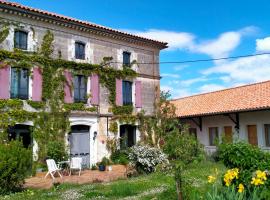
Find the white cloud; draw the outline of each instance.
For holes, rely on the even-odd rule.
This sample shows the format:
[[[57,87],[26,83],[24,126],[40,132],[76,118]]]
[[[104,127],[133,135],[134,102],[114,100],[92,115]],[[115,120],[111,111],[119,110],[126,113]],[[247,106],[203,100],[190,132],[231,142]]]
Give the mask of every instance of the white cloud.
[[[190,66],[186,64],[182,64],[182,65],[175,66],[174,69],[176,71],[182,71],[182,70],[187,68]]]
[[[221,76],[221,79],[230,83],[231,85],[239,83],[246,83],[257,82],[266,80],[270,79],[270,55],[263,55],[259,56],[249,57],[244,58],[240,58],[233,61],[227,61],[226,63],[212,67],[207,69],[202,72],[205,75],[214,75]]]
[[[206,85],[201,85],[203,86],[199,87],[199,93],[204,93],[220,90],[226,88],[222,85],[216,84],[204,84]]]
[[[164,73],[160,75],[163,77],[174,78],[180,78],[180,75],[178,74]]]
[[[193,45],[193,41],[195,37],[193,34],[185,32],[179,32],[163,30],[151,29],[150,29],[146,31],[140,31],[128,30],[124,30],[133,34],[151,39],[152,39],[160,41],[167,42],[169,47],[168,50],[186,49],[190,49],[188,48]]]
[[[261,39],[257,39],[256,42],[256,50],[259,51],[270,51],[270,37],[268,37]]]
[[[201,76],[199,77],[185,80],[182,80],[180,83],[181,86],[188,87],[195,83],[199,82],[203,82],[209,80],[205,77]]]

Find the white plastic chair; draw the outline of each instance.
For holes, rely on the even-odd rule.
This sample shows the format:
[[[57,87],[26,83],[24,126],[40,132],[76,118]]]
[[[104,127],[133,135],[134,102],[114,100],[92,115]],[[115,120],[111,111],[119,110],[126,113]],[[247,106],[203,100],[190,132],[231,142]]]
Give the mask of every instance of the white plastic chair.
[[[55,179],[54,174],[57,173],[58,173],[61,178],[62,178],[62,176],[60,172],[60,170],[57,166],[54,160],[53,159],[50,159],[46,160],[46,161],[48,169],[48,173],[46,174],[45,178],[50,174],[53,179]]]
[[[80,157],[74,157],[72,158],[71,159],[70,168],[70,172],[69,176],[71,175],[71,171],[74,170],[79,170],[79,177],[81,173],[82,163],[82,158]]]

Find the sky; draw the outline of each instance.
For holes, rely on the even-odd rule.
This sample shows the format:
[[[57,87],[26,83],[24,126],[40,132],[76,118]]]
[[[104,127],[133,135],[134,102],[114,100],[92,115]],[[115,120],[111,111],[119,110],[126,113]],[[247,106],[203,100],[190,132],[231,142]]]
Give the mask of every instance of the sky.
[[[196,0],[135,0],[131,1],[117,0],[41,0],[12,0],[25,5],[50,11],[99,24],[113,28],[122,30],[142,36],[167,42],[169,43],[169,48],[160,52],[160,62],[173,61],[180,61],[204,59],[209,59],[270,52],[270,0],[206,0],[202,1]],[[261,56],[231,59],[219,61],[184,63],[182,64],[160,64],[160,72],[162,77],[161,82],[161,88],[164,90],[169,90],[173,98],[179,98],[196,94],[209,92],[213,91],[261,81],[270,80],[270,55],[261,55]]]

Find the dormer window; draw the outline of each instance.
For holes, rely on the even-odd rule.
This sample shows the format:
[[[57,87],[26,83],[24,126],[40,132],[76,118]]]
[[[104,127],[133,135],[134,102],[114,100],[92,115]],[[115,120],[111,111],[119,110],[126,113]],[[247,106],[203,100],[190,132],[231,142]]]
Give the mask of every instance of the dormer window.
[[[123,52],[123,65],[126,66],[130,66],[131,63],[130,62],[131,53],[129,52],[125,52],[127,51]]]
[[[75,58],[78,59],[85,60],[85,43],[81,42],[75,42]]]
[[[16,30],[14,36],[14,48],[25,50],[27,50],[27,43],[28,33],[24,31],[22,31]]]

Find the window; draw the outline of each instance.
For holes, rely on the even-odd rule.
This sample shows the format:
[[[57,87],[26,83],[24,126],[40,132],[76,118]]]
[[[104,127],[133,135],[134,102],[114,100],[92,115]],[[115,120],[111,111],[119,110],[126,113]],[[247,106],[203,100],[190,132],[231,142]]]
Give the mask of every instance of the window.
[[[11,68],[11,98],[28,99],[28,84],[29,82],[28,69]]]
[[[189,128],[189,134],[195,137],[196,139],[197,137],[197,129],[195,128]]]
[[[218,127],[210,127],[209,130],[209,145],[211,146],[215,146],[215,143],[218,138]]]
[[[14,47],[20,49],[27,50],[27,41],[28,33],[23,31],[15,31],[14,42]]]
[[[75,58],[78,59],[84,60],[85,58],[85,44],[82,42],[75,42]]]
[[[266,146],[269,147],[270,147],[270,124],[266,124],[264,125],[265,127],[265,138]]]
[[[123,52],[123,65],[126,66],[130,66],[130,59],[131,53],[129,52]]]
[[[128,81],[123,81],[122,87],[123,97],[123,105],[131,105],[132,103],[132,82]]]
[[[87,77],[86,77],[82,75],[76,75],[74,78],[74,101],[77,102],[81,102],[86,103],[86,98],[87,82]]]

